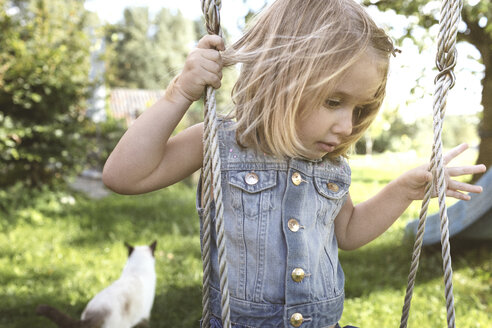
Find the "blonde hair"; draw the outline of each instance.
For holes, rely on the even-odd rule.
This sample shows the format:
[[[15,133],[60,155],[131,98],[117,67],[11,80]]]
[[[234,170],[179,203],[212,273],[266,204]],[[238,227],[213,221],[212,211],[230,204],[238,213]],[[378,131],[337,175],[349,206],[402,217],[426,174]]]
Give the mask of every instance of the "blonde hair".
[[[298,157],[307,152],[299,140],[295,122],[310,109],[319,108],[324,103],[326,95],[336,84],[336,80],[354,63],[370,50],[382,59],[383,74],[384,78],[373,102],[354,114],[353,132],[330,156],[346,155],[348,148],[358,140],[373,121],[384,97],[390,55],[394,50],[392,42],[383,30],[378,27],[360,5],[351,0],[278,0],[254,19],[254,23],[237,42],[226,49],[222,56],[225,66],[242,63],[240,74],[232,92],[234,109],[231,115],[236,121],[236,137],[238,144],[247,147],[253,147],[263,152],[277,156]]]

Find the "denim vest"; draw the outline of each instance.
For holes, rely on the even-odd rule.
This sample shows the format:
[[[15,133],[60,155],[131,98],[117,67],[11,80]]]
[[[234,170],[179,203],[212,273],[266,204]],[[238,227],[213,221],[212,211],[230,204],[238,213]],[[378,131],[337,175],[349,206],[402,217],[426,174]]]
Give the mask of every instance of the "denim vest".
[[[219,126],[219,139],[226,248],[228,267],[228,283],[230,294],[231,322],[237,326],[262,328],[273,327],[292,327],[313,328],[328,327],[337,323],[342,314],[344,298],[344,274],[338,259],[338,250],[334,227],[334,220],[346,200],[351,179],[351,171],[345,159],[311,161],[291,158],[281,159],[238,146],[236,142],[233,122],[223,120]],[[212,257],[210,302],[212,315],[221,318],[219,271],[216,243],[215,227],[212,227]],[[201,182],[197,194],[197,208],[202,222],[203,216]]]

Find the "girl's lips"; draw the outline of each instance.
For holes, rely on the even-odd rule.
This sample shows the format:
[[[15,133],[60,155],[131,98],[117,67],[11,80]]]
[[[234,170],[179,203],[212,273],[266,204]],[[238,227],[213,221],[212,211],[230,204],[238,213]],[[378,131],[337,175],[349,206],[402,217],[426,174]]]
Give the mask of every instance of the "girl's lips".
[[[329,153],[334,151],[336,147],[336,144],[322,142],[318,142],[317,145],[323,152]]]

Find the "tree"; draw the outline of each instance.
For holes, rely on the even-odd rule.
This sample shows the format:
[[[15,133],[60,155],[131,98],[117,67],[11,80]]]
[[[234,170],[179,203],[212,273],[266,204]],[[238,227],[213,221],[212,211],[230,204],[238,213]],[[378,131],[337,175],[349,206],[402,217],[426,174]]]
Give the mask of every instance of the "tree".
[[[473,1],[469,0],[465,1],[462,13],[462,21],[466,24],[466,28],[460,31],[458,35],[458,39],[469,43],[475,46],[480,53],[482,63],[485,67],[484,74],[482,81],[482,98],[481,102],[483,107],[482,117],[479,129],[479,134],[481,138],[477,163],[482,163],[489,167],[492,165],[492,45],[492,25],[489,24],[492,20],[492,3],[487,0]],[[381,11],[393,10],[407,16],[411,15],[417,17],[418,24],[426,28],[429,28],[437,23],[439,15],[439,1],[431,0],[362,0],[367,5],[376,5]],[[411,36],[411,30],[409,30],[407,36]]]
[[[110,33],[109,37],[110,45],[109,49],[114,49],[115,55],[109,63],[109,71],[114,75],[108,81],[111,86],[116,86],[134,88],[153,89],[157,89],[153,76],[157,68],[157,64],[155,60],[150,60],[150,57],[154,56],[153,46],[148,36],[150,25],[150,21],[148,8],[143,7],[125,8],[123,23],[108,27]],[[110,44],[113,40],[113,45]]]
[[[179,12],[172,14],[168,9],[164,8],[156,15],[155,19],[151,20],[148,8],[144,7],[134,7],[125,9],[123,22],[106,26],[106,40],[109,53],[107,81],[111,87],[121,87],[147,89],[164,89],[172,78],[182,67],[186,57],[196,38],[193,22],[187,19]]]
[[[50,183],[72,171],[85,156],[84,142],[81,137],[80,129],[86,121],[84,116],[85,108],[84,103],[89,87],[88,75],[90,42],[84,32],[85,24],[85,12],[82,1],[70,0],[31,0],[7,2],[0,0],[0,115],[0,188],[12,185],[19,181],[33,187]]]
[[[192,21],[185,19],[179,10],[174,16],[169,10],[164,8],[156,16],[154,22],[156,31],[153,39],[156,49],[161,50],[156,53],[157,61],[161,64],[156,77],[160,84],[165,87],[170,81],[183,67],[186,57],[197,39],[194,29],[194,24]]]

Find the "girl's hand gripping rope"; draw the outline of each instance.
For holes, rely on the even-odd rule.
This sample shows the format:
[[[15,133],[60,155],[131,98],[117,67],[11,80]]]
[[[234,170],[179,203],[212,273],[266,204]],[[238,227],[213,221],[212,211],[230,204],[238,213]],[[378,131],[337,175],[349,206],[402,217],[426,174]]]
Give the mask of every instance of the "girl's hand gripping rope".
[[[188,101],[193,102],[201,98],[206,86],[209,85],[217,89],[221,86],[222,70],[223,65],[221,56],[219,51],[225,50],[223,39],[216,35],[205,35],[198,43],[197,47],[188,54],[182,73],[178,75],[171,87],[171,97],[180,96],[186,98]]]
[[[468,148],[468,144],[462,144],[450,150],[443,158],[445,166],[445,174],[446,196],[456,198],[462,200],[469,200],[470,196],[464,192],[478,193],[482,192],[482,187],[451,179],[454,177],[473,174],[482,173],[486,171],[486,167],[482,164],[478,165],[448,167],[447,165],[455,158],[462,153]],[[422,165],[399,176],[400,184],[404,189],[410,200],[419,200],[423,199],[427,182],[433,179],[432,173],[428,171],[428,165]],[[437,186],[434,186],[435,190],[433,193],[433,197],[437,197]]]

